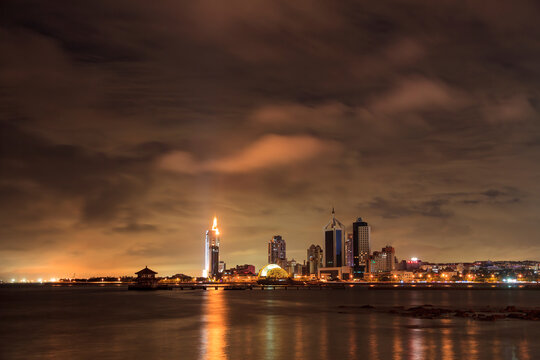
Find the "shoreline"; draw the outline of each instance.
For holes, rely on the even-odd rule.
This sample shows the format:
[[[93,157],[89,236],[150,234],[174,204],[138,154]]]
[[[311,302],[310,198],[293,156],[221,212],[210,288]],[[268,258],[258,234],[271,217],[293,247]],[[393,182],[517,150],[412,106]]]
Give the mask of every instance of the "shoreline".
[[[268,284],[246,283],[179,283],[175,284],[163,283],[174,290],[185,290],[228,289],[232,287],[239,290],[347,290],[357,290],[361,289],[374,290],[540,290],[540,284],[536,283],[515,284],[501,283],[344,283],[289,284]],[[135,283],[105,282],[67,282],[65,283],[6,283],[0,284],[0,288],[14,288],[57,287],[61,288],[76,287],[126,287]]]

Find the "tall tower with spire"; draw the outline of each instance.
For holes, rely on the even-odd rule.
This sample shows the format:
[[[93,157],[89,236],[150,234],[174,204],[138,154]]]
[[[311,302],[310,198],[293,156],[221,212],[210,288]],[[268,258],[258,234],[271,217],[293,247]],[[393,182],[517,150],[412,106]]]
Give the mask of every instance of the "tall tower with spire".
[[[324,228],[325,238],[324,245],[325,243],[325,267],[338,267],[345,266],[345,260],[344,245],[345,227],[335,216],[335,211],[332,207],[332,218]]]
[[[210,277],[214,278],[218,277],[219,273],[219,254],[220,238],[220,234],[219,230],[217,226],[217,217],[214,217],[212,227],[206,231],[205,244],[205,266],[203,270],[203,277]]]

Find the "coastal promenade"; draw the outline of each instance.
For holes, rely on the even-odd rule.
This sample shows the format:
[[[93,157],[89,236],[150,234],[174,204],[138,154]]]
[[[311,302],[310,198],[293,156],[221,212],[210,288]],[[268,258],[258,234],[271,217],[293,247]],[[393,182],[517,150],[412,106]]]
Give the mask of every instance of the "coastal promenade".
[[[267,290],[286,291],[293,290],[353,290],[358,289],[381,290],[497,290],[506,290],[510,289],[521,290],[540,290],[540,283],[531,282],[515,283],[507,283],[503,282],[491,283],[461,283],[439,282],[411,283],[389,282],[324,282],[281,284],[260,284],[256,282],[238,282],[216,283],[186,282],[177,283],[171,282],[159,282],[163,285],[166,285],[173,290]],[[133,284],[135,282],[107,282],[73,281],[71,282],[60,282],[52,283],[48,282],[40,283],[6,283],[0,284],[0,287],[22,287],[45,286],[61,287],[82,286],[114,286],[121,287]]]

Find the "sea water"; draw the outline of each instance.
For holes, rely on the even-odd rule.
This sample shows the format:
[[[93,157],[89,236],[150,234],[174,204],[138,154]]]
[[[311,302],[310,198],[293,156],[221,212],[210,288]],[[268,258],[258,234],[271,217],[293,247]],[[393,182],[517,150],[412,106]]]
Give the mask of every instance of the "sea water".
[[[345,306],[369,304],[375,306],[413,306],[426,304],[467,308],[482,306],[503,307],[510,305],[518,307],[540,307],[540,291],[512,289],[504,290],[450,289],[438,290],[353,288],[344,290],[315,290],[299,289],[226,291],[222,289],[155,291],[144,292],[130,291],[124,286],[86,286],[58,287],[36,286],[5,286],[0,288],[0,359],[255,359],[480,359],[540,359],[540,322],[520,320],[501,320],[490,322],[459,318],[439,319],[419,319],[374,311],[348,311]]]

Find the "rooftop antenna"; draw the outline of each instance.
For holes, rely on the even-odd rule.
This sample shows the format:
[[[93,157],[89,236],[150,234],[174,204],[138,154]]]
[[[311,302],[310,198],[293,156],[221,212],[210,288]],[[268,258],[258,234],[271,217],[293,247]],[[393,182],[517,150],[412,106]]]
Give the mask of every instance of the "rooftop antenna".
[[[325,229],[327,229],[331,224],[332,228],[333,228],[339,225],[340,226],[343,228],[344,228],[344,226],[340,221],[335,218],[335,210],[333,206],[332,208],[332,218],[329,222],[324,228]]]

